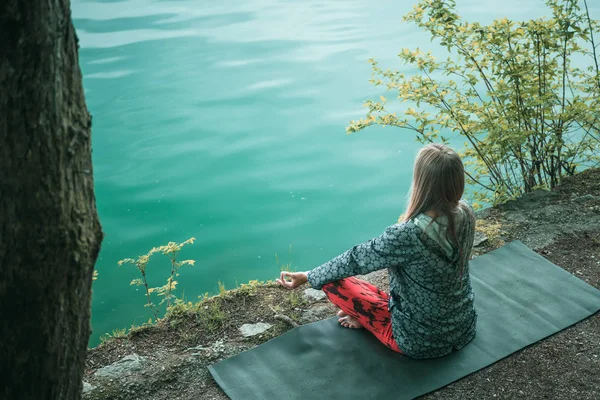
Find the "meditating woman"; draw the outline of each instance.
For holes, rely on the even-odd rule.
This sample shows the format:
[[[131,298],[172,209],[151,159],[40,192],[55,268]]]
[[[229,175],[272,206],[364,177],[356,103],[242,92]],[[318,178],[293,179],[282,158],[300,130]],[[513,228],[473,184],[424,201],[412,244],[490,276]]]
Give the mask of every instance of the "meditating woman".
[[[433,358],[443,356],[462,348],[475,336],[477,315],[473,303],[473,296],[469,273],[469,260],[474,238],[475,217],[472,208],[461,199],[464,191],[465,176],[463,163],[457,153],[445,145],[430,144],[420,150],[415,161],[413,179],[408,207],[401,223],[388,227],[382,235],[354,247],[326,263],[308,272],[282,272],[278,283],[292,290],[308,281],[313,288],[323,290],[331,301],[341,309],[338,313],[340,325],[349,328],[366,328],[390,349],[414,358]],[[353,277],[384,268],[388,269],[390,290],[389,295],[368,282]]]

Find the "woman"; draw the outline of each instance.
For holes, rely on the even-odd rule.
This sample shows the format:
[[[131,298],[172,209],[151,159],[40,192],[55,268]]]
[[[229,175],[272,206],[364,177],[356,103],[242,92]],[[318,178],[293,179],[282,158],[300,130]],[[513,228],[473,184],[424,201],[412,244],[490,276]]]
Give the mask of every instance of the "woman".
[[[350,328],[366,328],[390,349],[414,358],[431,358],[443,356],[460,349],[475,337],[477,315],[473,303],[473,296],[469,274],[469,260],[474,238],[475,217],[472,208],[461,200],[465,186],[464,166],[458,154],[443,144],[430,144],[421,149],[416,157],[409,203],[402,222],[387,228],[382,235],[354,247],[326,263],[308,272],[283,272],[277,281],[280,285],[292,289],[309,282],[313,288],[323,290],[331,301],[339,307],[339,321],[342,326]],[[384,268],[388,268],[390,288],[389,296],[368,282],[352,277]]]

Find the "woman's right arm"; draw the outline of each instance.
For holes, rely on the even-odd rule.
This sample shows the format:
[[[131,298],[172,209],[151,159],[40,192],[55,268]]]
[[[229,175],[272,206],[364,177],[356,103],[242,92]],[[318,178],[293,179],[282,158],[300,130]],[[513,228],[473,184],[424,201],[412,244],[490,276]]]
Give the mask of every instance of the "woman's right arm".
[[[307,279],[313,288],[320,289],[324,284],[355,275],[363,275],[373,271],[405,263],[409,254],[406,250],[414,247],[415,233],[405,224],[397,224],[387,228],[380,236],[369,240],[352,248],[324,264],[308,272]]]

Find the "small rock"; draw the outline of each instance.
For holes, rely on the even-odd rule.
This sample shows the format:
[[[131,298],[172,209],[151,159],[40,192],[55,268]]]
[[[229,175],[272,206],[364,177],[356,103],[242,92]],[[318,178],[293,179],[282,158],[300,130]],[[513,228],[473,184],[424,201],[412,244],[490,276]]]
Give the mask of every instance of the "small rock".
[[[565,208],[558,205],[546,205],[535,210],[531,212],[531,216],[535,219],[544,221],[545,222],[553,222],[559,220],[565,216]]]
[[[110,378],[118,378],[125,375],[129,375],[136,371],[140,370],[147,359],[143,357],[136,354],[131,354],[112,364],[99,369],[96,371],[95,375],[99,377]]]
[[[320,290],[316,290],[312,288],[308,288],[304,290],[304,292],[303,296],[306,300],[311,301],[318,301],[323,300],[326,298],[326,294],[322,291]]]
[[[488,237],[484,234],[478,231],[476,231],[475,234],[473,246],[476,247],[488,241]]]
[[[538,203],[542,200],[546,200],[549,198],[555,197],[556,193],[546,189],[537,189],[523,195],[520,200],[523,202]]]
[[[211,345],[211,349],[215,352],[221,352],[225,350],[225,344],[223,340],[221,339],[216,341]]]
[[[520,223],[524,223],[528,222],[527,218],[522,212],[516,211],[514,212],[507,212],[504,216],[505,219],[511,222]]]
[[[300,318],[300,323],[305,324],[315,322],[332,316],[333,312],[330,306],[320,306],[312,309],[309,309],[304,312]]]
[[[251,324],[246,324],[242,325],[239,329],[241,333],[244,337],[250,337],[264,333],[264,332],[272,327],[272,325],[267,323],[265,323],[259,322],[261,323]]]
[[[186,352],[194,350],[205,350],[206,348],[204,346],[200,345],[197,346],[188,348],[183,352]]]
[[[84,381],[83,382],[83,388],[82,393],[85,394],[86,394],[92,391],[97,387],[95,386],[94,386]]]
[[[578,203],[584,203],[589,201],[600,200],[600,198],[596,196],[589,194],[587,194],[585,195],[573,198],[572,201]]]

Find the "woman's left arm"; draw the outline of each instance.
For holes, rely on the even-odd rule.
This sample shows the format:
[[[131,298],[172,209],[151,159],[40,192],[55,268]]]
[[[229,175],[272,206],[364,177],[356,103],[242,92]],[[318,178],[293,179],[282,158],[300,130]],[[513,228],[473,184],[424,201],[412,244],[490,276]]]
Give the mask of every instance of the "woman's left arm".
[[[324,284],[354,275],[363,275],[373,271],[404,263],[407,258],[407,247],[412,247],[414,235],[405,224],[397,224],[387,228],[382,235],[355,246],[337,257],[307,273],[307,279],[313,288],[320,289]]]

